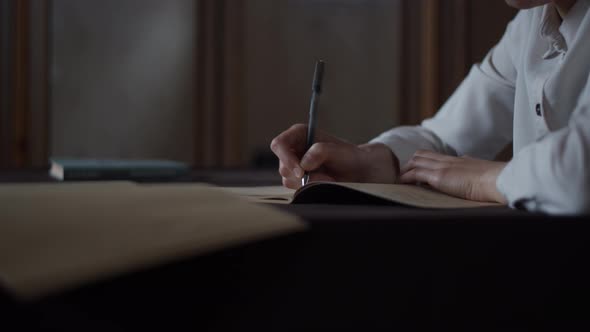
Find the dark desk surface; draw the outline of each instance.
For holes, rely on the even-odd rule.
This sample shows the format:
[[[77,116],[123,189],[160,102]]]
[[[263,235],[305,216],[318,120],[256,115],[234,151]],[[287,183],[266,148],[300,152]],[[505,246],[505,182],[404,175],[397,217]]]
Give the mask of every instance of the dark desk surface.
[[[586,270],[590,245],[588,240],[589,228],[582,218],[553,217],[502,208],[442,211],[386,206],[289,205],[275,207],[304,218],[311,226],[310,231],[251,244],[104,281],[33,303],[18,303],[8,297],[0,303],[0,309],[11,323],[43,330],[105,330],[126,331],[153,328],[164,330],[298,330],[311,329],[334,330],[400,330],[474,331],[587,330],[590,325],[590,275]],[[229,186],[278,184],[279,179],[274,171],[196,171],[181,181],[197,181]],[[0,182],[51,181],[44,171],[0,172]]]

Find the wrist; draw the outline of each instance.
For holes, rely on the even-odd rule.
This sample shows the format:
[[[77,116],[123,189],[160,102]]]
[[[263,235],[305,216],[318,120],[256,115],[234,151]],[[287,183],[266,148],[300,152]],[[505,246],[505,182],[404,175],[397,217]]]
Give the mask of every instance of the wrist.
[[[506,167],[507,163],[503,162],[494,162],[495,165],[488,172],[486,177],[487,181],[488,195],[491,201],[494,201],[503,204],[507,204],[508,202],[505,196],[498,190],[497,185],[497,180],[502,170]]]
[[[361,162],[363,170],[362,172],[361,182],[378,183],[395,183],[398,177],[400,170],[399,162],[398,159],[389,147],[382,143],[370,143],[357,146],[362,151]]]

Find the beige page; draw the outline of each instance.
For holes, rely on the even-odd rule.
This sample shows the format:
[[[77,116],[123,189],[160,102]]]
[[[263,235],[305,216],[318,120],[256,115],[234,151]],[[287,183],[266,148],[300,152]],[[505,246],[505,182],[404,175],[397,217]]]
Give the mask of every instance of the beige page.
[[[253,202],[287,204],[291,203],[295,195],[303,195],[305,191],[314,190],[319,190],[333,193],[334,187],[342,187],[352,189],[362,193],[405,205],[422,208],[438,208],[442,209],[449,208],[471,208],[491,206],[499,206],[499,204],[494,203],[471,201],[458,198],[416,185],[356,183],[313,182],[296,191],[279,186],[263,187],[251,187],[241,188],[229,187],[223,189],[234,194],[239,195]]]
[[[213,187],[198,184],[138,185],[127,182],[102,183],[20,184],[0,185],[0,283],[23,299],[33,299],[81,285],[85,283],[160,264],[260,239],[305,229],[304,224],[295,217],[267,207],[251,204]]]
[[[490,206],[500,206],[496,203],[480,202],[467,200],[455,197],[423,187],[415,185],[385,184],[361,183],[339,183],[339,185],[356,190],[371,195],[395,202],[415,207],[424,208],[438,208],[442,209],[449,208],[472,208]]]
[[[293,197],[296,191],[282,186],[259,186],[257,187],[222,187],[220,188],[234,195],[242,197],[249,201],[257,203],[264,203],[287,204],[291,203]]]

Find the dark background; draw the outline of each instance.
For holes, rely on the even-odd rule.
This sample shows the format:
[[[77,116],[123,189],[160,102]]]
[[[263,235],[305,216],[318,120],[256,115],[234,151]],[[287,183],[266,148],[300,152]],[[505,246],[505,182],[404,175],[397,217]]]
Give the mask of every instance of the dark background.
[[[402,124],[415,124],[434,113],[464,77],[472,63],[479,61],[502,34],[506,24],[516,13],[502,1],[450,0],[180,0],[79,0],[5,0],[0,3],[0,168],[45,167],[50,156],[97,158],[164,158],[185,161],[199,167],[243,167],[268,165],[268,144],[273,137],[293,123],[306,121],[314,59],[324,58],[328,64],[325,92],[321,104],[320,127],[354,142],[363,143],[390,127]]]

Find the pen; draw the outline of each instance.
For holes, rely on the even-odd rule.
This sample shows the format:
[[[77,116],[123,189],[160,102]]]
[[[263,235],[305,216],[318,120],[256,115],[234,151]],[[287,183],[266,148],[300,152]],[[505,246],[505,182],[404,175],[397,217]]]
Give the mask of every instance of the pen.
[[[320,96],[322,92],[322,83],[324,74],[325,64],[324,60],[319,60],[316,62],[312,86],[312,92],[308,122],[307,139],[306,147],[305,151],[308,151],[313,144],[314,144],[315,132],[317,125],[317,117],[318,107]],[[301,181],[302,181],[302,186],[305,186],[309,181],[309,173],[305,172],[304,176]]]

